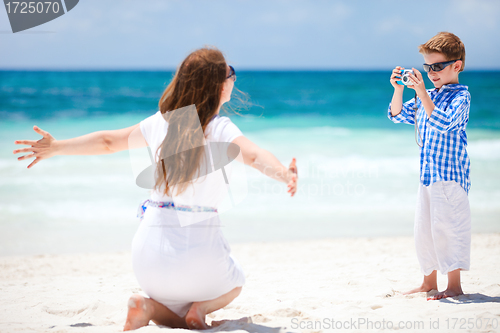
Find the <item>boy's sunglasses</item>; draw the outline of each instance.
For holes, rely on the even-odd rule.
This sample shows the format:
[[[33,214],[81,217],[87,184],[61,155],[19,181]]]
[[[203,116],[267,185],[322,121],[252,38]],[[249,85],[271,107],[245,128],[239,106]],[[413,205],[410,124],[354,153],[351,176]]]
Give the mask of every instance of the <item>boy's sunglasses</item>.
[[[230,70],[230,74],[229,75],[226,79],[232,78],[233,82],[235,82],[237,77],[236,76],[234,68],[230,65],[229,66]]]
[[[425,72],[430,72],[430,69],[432,69],[432,71],[437,72],[441,71],[446,67],[449,65],[454,63],[461,59],[457,59],[457,60],[448,61],[446,62],[442,62],[431,64],[423,64],[423,68]]]

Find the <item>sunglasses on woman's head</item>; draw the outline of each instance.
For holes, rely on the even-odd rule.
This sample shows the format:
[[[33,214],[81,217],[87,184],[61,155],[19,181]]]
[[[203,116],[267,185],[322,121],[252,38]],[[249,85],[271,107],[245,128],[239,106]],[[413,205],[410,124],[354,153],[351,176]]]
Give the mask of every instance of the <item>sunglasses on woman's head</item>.
[[[448,61],[446,62],[442,62],[431,64],[423,64],[423,68],[425,72],[430,72],[430,69],[432,69],[432,71],[437,72],[441,71],[446,67],[449,65],[454,63],[461,59],[457,59],[457,60]]]
[[[233,67],[229,65],[230,71],[229,77],[228,75],[226,79],[232,78],[233,82],[237,81],[236,80],[236,76],[235,71]]]

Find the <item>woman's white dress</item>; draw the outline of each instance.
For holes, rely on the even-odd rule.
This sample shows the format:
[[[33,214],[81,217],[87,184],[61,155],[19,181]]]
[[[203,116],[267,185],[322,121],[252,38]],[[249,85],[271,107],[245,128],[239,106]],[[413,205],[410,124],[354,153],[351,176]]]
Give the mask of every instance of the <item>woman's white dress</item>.
[[[217,213],[205,212],[188,212],[148,206],[132,243],[133,270],[140,286],[149,297],[163,304],[182,318],[186,314],[193,302],[214,299],[245,283],[244,274],[240,266],[230,253],[230,248],[221,230],[221,222]],[[221,176],[219,170],[210,175],[196,180],[181,197],[175,197],[175,204],[193,204],[201,206],[217,207],[226,194],[225,187],[220,185]],[[157,113],[140,122],[140,129],[153,154],[166,137],[168,125],[159,110]],[[243,135],[236,125],[227,117],[217,115],[210,122],[205,131],[207,142],[231,142],[237,137]],[[157,191],[151,191],[151,201],[172,201],[173,198],[165,196]],[[192,217],[196,217],[193,223],[181,223]]]

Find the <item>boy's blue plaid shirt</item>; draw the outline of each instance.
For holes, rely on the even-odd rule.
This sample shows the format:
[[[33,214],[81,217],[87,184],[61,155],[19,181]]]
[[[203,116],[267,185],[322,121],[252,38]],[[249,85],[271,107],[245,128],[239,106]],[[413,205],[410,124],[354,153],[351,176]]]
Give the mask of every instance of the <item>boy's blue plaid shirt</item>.
[[[470,100],[470,94],[467,86],[458,84],[442,85],[440,90],[431,88],[427,91],[436,107],[428,119],[420,98],[417,102],[417,121],[421,136],[423,140],[423,145],[420,150],[420,180],[423,185],[427,186],[435,182],[453,180],[459,183],[468,194],[470,187],[470,161],[466,148],[467,144],[466,127],[469,118]],[[392,118],[389,105],[388,117],[395,123],[404,123],[413,125],[415,112],[413,109],[415,101],[414,98],[403,104],[401,113]]]

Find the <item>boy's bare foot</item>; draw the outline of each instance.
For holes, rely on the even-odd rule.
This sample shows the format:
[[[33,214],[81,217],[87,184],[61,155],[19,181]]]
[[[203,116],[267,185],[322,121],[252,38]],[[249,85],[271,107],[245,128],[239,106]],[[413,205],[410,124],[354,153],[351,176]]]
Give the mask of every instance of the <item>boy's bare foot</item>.
[[[200,306],[198,302],[194,302],[185,317],[185,320],[187,324],[190,329],[209,329],[210,327],[206,324],[205,319],[206,314]]]
[[[437,290],[437,285],[433,285],[423,284],[419,287],[402,293],[403,295],[407,295],[420,292],[429,292],[433,290]]]
[[[463,292],[460,287],[460,289],[447,289],[444,291],[436,293],[433,297],[426,298],[428,299],[426,300],[438,300],[443,298],[452,297],[463,295]]]
[[[151,314],[146,305],[146,299],[142,296],[137,294],[133,294],[130,298],[128,302],[128,312],[126,322],[124,327],[124,331],[134,330],[144,326],[148,326],[151,316]]]
[[[427,275],[424,275],[424,278],[421,286],[419,287],[403,293],[405,295],[421,292],[428,292],[432,290],[436,290],[438,289],[437,284],[437,272],[435,269],[431,274]]]

